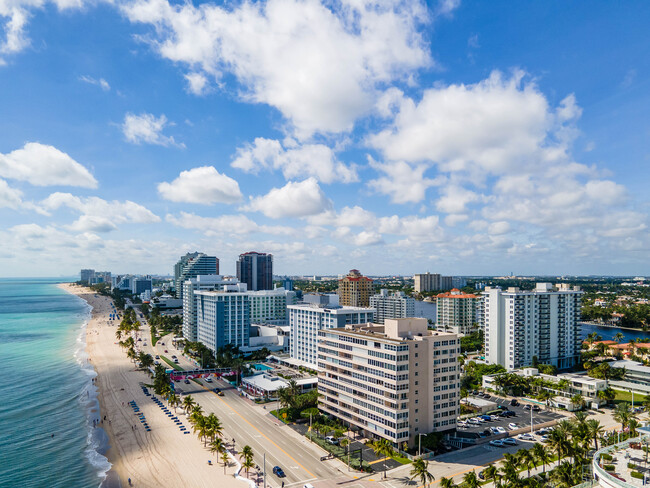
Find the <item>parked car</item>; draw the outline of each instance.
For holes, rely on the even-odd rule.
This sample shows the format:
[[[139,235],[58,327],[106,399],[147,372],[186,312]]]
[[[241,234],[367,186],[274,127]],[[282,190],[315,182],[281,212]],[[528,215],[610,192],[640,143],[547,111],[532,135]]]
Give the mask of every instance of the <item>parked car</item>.
[[[163,351],[166,353],[168,353],[168,350],[166,349]]]
[[[156,354],[155,359],[160,359],[160,357],[161,356],[157,355]]]
[[[537,405],[534,405],[532,408],[533,411],[538,412],[542,409]]]
[[[490,417],[492,421],[496,421],[500,420],[500,417],[497,415],[490,415]]]
[[[184,382],[186,384],[190,384],[190,380],[189,379],[185,379]]]
[[[513,446],[518,444],[515,438],[506,438],[502,440],[502,443],[505,445],[513,445]]]
[[[339,440],[335,437],[331,436],[327,436],[326,439],[327,442],[332,445],[337,445],[339,444]]]
[[[280,478],[282,478],[286,476],[284,472],[281,467],[277,466],[274,466],[273,469],[273,474],[274,474]]]
[[[547,435],[542,435],[539,439],[540,442],[544,443],[549,441],[549,439]]]
[[[491,416],[487,415],[481,415],[477,418],[482,419],[485,421],[490,421],[492,420]]]
[[[534,441],[535,439],[533,435],[529,433],[522,433],[517,436],[517,438],[523,440],[527,440]]]
[[[492,434],[492,432],[490,428],[487,429],[486,428],[483,432],[479,433],[482,434],[483,437],[491,436]]]
[[[467,423],[473,425],[479,425],[480,423],[480,421],[476,418],[471,418],[467,420]]]
[[[530,411],[531,409],[531,405],[527,405],[529,404],[526,405],[522,408],[527,411]]]
[[[507,433],[506,429],[504,427],[500,426],[499,426],[495,428],[498,430],[496,431],[500,434],[505,433]]]
[[[493,434],[497,434],[500,433],[498,429],[498,427],[493,427],[495,426],[491,427],[490,426],[490,430],[491,430]]]
[[[205,378],[204,381],[209,383],[213,383],[211,382],[213,381],[211,377],[209,377],[209,376]]]
[[[512,430],[517,430],[519,428],[516,423],[509,423],[508,426],[509,429]]]
[[[518,400],[514,399],[513,398],[510,402],[510,405],[513,406],[518,406],[519,404]]]
[[[156,365],[159,365],[161,363],[158,361],[154,361],[155,366]]]
[[[491,440],[490,442],[489,440],[489,445],[496,447],[504,447],[503,441],[501,440]]]

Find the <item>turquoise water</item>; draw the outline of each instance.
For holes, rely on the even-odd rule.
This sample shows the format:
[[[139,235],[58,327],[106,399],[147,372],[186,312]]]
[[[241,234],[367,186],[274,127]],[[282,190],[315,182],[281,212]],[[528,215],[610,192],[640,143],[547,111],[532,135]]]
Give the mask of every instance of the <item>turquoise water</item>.
[[[258,363],[253,366],[255,370],[259,371],[263,371],[272,370],[273,368],[269,366],[262,364]]]
[[[87,365],[84,349],[84,325],[89,316],[89,308],[84,301],[57,288],[55,280],[41,279],[0,279],[0,358],[3,371],[0,389],[0,487],[98,487],[110,465],[96,450],[105,448],[104,433],[99,429],[89,428],[91,409],[97,410],[94,387],[90,382],[95,373]]]

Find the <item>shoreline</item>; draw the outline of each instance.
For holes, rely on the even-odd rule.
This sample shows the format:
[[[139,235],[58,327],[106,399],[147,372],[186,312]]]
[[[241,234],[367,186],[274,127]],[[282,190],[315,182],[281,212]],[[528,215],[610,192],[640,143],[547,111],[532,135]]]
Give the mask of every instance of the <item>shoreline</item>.
[[[100,418],[95,428],[104,430],[109,446],[102,454],[111,464],[105,478],[98,483],[99,488],[116,488],[127,487],[129,478],[138,487],[208,488],[217,484],[223,488],[245,488],[243,482],[234,478],[235,466],[231,464],[226,469],[217,461],[210,464],[205,461],[216,458],[195,434],[183,435],[179,428],[144,391],[151,380],[149,374],[137,368],[117,343],[115,335],[119,321],[108,319],[113,307],[110,297],[96,295],[91,289],[71,283],[59,283],[59,288],[84,300],[92,308],[85,332],[85,352],[89,366],[95,373],[95,381],[88,387],[92,397],[92,387],[96,387],[96,396],[99,412],[90,411],[90,437],[94,440],[100,440],[101,432],[93,432],[92,416]],[[182,424],[190,427],[182,410],[175,409],[175,413]],[[145,339],[137,344],[145,344],[149,328],[144,326],[139,336]],[[146,419],[150,428],[145,429],[141,416]],[[87,366],[81,361],[82,369]]]
[[[587,325],[595,327],[600,327],[610,329],[618,329],[630,331],[635,331],[650,334],[650,330],[646,331],[642,329],[636,328],[624,327],[613,325],[601,324],[586,322],[581,322],[581,325]]]

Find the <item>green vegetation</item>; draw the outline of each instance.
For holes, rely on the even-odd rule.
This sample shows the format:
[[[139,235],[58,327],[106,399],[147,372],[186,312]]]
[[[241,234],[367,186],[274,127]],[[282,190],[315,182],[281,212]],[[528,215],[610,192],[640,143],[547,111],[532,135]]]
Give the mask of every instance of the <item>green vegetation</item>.
[[[479,330],[465,336],[460,339],[461,343],[461,352],[465,352],[482,351],[484,346],[484,334],[482,330]]]
[[[611,379],[618,380],[622,380],[626,372],[625,368],[612,368],[608,362],[602,362],[597,366],[590,368],[588,372],[588,375],[594,378],[609,380]]]
[[[174,369],[178,371],[182,371],[184,369],[179,366],[179,365],[175,363],[170,359],[165,356],[162,356],[161,354],[160,358],[170,366]]]
[[[497,365],[490,365],[480,364],[470,360],[465,366],[465,370],[461,382],[461,396],[467,396],[467,391],[480,388],[481,386],[483,375],[488,375],[497,373],[506,372],[506,370],[503,366]]]

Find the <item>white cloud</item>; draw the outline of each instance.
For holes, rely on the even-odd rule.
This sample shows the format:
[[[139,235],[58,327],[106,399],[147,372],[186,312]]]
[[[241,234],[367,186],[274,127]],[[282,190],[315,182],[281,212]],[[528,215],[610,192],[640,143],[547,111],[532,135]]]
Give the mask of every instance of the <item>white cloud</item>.
[[[170,214],[166,215],[166,221],[183,228],[200,230],[208,235],[217,235],[222,236],[225,234],[245,235],[253,233],[263,233],[279,235],[294,235],[296,232],[294,228],[282,226],[274,226],[260,225],[244,215],[224,215],[217,217],[204,217],[182,211],[178,217]]]
[[[508,233],[510,230],[510,224],[505,221],[500,221],[491,223],[488,228],[488,233],[491,235],[500,235]]]
[[[244,207],[243,210],[252,211],[258,211],[271,218],[294,217],[304,217],[321,213],[331,207],[332,203],[325,195],[319,186],[317,180],[313,177],[300,182],[288,182],[283,188],[273,188],[266,195],[252,198],[249,204]]]
[[[64,207],[74,210],[82,215],[67,228],[80,232],[107,232],[117,229],[117,224],[128,223],[157,223],[161,219],[145,207],[132,201],[107,201],[97,197],[80,198],[69,193],[56,192],[50,195],[39,204],[44,211],[50,213]]]
[[[431,179],[423,176],[428,167],[424,164],[412,165],[403,161],[380,163],[375,161],[369,157],[369,163],[371,167],[386,175],[369,181],[368,186],[372,189],[381,194],[388,195],[393,203],[416,203],[422,201],[425,197],[426,191],[428,188],[442,184],[446,180],[442,178]]]
[[[98,86],[104,91],[110,91],[110,85],[104,78],[96,79],[90,76],[84,75],[79,77],[79,80],[92,85]]]
[[[348,183],[357,181],[358,177],[354,167],[349,167],[337,160],[335,153],[330,147],[322,144],[311,144],[299,145],[292,139],[285,140],[284,146],[277,140],[261,138],[256,138],[253,144],[247,145],[237,150],[237,156],[230,165],[249,173],[258,174],[260,170],[281,170],[286,180],[307,176],[313,176],[323,183],[330,183],[337,181]]]
[[[151,45],[166,59],[186,65],[189,71],[216,80],[221,79],[224,72],[232,73],[243,87],[242,96],[245,100],[274,106],[290,121],[298,136],[306,137],[315,132],[338,132],[350,130],[356,119],[371,110],[378,87],[393,80],[404,78],[416,69],[431,64],[429,51],[418,30],[420,24],[427,21],[426,5],[417,1],[395,0],[384,1],[364,0],[346,0],[339,3],[293,0],[269,0],[265,2],[242,2],[233,7],[210,4],[171,4],[166,0],[135,0],[122,8],[131,21],[154,25],[155,31]]]
[[[153,114],[143,113],[138,115],[130,113],[126,113],[122,127],[122,131],[127,141],[135,144],[139,144],[143,143],[167,146],[173,145],[179,147],[186,147],[181,143],[177,143],[172,136],[166,136],[162,134],[164,127],[169,125],[166,117],[164,114],[157,118]]]
[[[449,15],[460,6],[462,0],[440,0],[438,4],[437,12],[441,15]]]
[[[22,192],[9,186],[6,181],[0,179],[0,208],[6,207],[15,209],[21,206],[22,202]]]
[[[181,172],[179,176],[170,183],[164,182],[158,184],[158,192],[164,198],[171,201],[210,205],[216,203],[234,203],[241,200],[242,194],[237,181],[219,172],[212,166],[204,166]]]
[[[74,160],[67,154],[52,146],[31,142],[25,144],[23,148],[15,150],[7,154],[0,154],[0,177],[17,180],[24,181],[36,186],[51,186],[58,185],[96,188],[98,183],[86,168]]]
[[[353,241],[356,246],[366,246],[379,244],[383,242],[382,236],[378,233],[370,231],[362,231],[353,237]]]
[[[474,192],[456,185],[451,184],[446,186],[442,189],[442,196],[436,201],[436,207],[439,211],[452,214],[460,214],[466,212],[466,206],[470,203],[475,202],[480,199],[480,196]]]
[[[193,72],[185,75],[185,79],[187,80],[188,84],[188,91],[193,94],[198,95],[203,95],[206,91],[209,85],[208,86],[209,81],[204,74]]]

